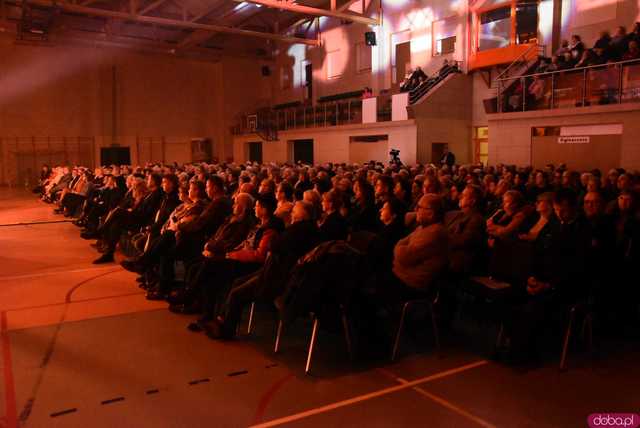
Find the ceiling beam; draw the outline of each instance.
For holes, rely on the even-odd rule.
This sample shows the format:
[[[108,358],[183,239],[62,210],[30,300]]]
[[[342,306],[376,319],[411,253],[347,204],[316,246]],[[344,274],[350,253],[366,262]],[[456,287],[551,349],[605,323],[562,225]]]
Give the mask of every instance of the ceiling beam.
[[[316,18],[306,16],[297,20],[293,23],[287,26],[284,30],[279,33],[285,34],[292,29],[306,22],[312,22]],[[360,0],[348,0],[348,1],[336,9],[339,12],[343,12],[347,10],[351,5],[355,3]],[[363,1],[364,4],[364,0]]]
[[[223,2],[224,4],[224,0],[220,0],[220,1],[215,2],[212,6],[206,9],[206,10],[192,18],[189,22],[196,22],[207,16],[220,7]]]
[[[356,22],[368,25],[379,25],[379,20],[374,18],[367,17],[360,15],[346,13],[336,10],[334,11],[325,9],[321,9],[288,2],[287,1],[269,0],[245,0],[248,2],[262,5],[267,7],[299,13],[307,15],[332,17],[348,21]],[[241,2],[244,0],[236,0],[235,1]]]
[[[151,3],[142,9],[137,13],[140,15],[145,15],[149,12],[157,8],[166,2],[168,0],[156,0]]]
[[[179,49],[186,49],[199,44],[207,42],[219,33],[204,32],[200,31],[193,32],[180,42],[177,47]],[[244,11],[245,8],[238,9],[234,9],[230,10],[215,18],[218,21],[225,19]],[[246,16],[244,20],[234,28],[241,28],[244,23],[262,10],[257,8]]]
[[[285,36],[277,34],[249,30],[245,30],[221,25],[208,24],[204,24],[164,18],[138,15],[133,15],[129,13],[82,6],[65,3],[58,3],[52,0],[29,0],[29,3],[45,7],[57,7],[66,12],[82,14],[107,18],[112,18],[131,22],[149,24],[156,24],[168,27],[190,29],[233,34],[245,36],[276,40],[288,43],[297,43],[318,46],[318,40]]]

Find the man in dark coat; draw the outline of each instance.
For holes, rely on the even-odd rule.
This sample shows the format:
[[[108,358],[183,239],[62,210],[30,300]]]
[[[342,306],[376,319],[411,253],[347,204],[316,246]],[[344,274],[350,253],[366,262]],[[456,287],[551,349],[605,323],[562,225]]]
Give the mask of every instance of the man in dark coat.
[[[209,337],[216,339],[228,339],[233,337],[244,306],[255,300],[271,301],[282,293],[289,273],[298,259],[314,248],[319,241],[318,229],[312,220],[313,212],[313,205],[299,200],[294,207],[292,213],[292,224],[279,236],[274,241],[271,247],[271,253],[264,266],[261,270],[247,279],[234,285],[227,295],[220,314],[207,330]]]

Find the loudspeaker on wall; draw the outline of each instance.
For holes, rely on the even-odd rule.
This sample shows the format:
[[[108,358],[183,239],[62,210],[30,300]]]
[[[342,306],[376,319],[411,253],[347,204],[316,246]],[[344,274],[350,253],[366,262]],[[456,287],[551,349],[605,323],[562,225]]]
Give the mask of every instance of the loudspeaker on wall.
[[[371,46],[376,46],[376,36],[375,32],[365,32],[365,41],[366,45]]]

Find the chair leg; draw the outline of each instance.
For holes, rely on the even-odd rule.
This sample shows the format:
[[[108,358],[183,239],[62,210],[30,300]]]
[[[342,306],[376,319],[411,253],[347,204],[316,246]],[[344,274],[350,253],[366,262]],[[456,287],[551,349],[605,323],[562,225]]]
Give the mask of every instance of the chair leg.
[[[560,363],[560,367],[559,367],[561,371],[566,371],[567,367],[566,365],[566,361],[568,350],[572,329],[576,310],[574,306],[570,311],[569,319],[564,339],[563,346]]]
[[[594,350],[593,345],[593,315],[594,314],[591,313],[587,314],[585,319],[586,335],[587,347],[590,353],[593,353]]]
[[[352,361],[354,360],[354,353],[351,335],[348,319],[345,312],[343,310],[342,312],[342,320],[347,348],[351,362]]]
[[[279,352],[280,342],[282,334],[283,326],[283,321],[279,320],[278,324],[276,337],[274,349],[274,353],[278,353]]]
[[[310,371],[312,356],[317,336],[317,333],[319,322],[318,318],[314,314],[314,320],[313,324],[312,333],[309,345],[307,360],[306,363],[305,372],[307,375]]]
[[[434,305],[433,304],[429,304],[429,309],[431,317],[433,331],[435,348],[436,348],[436,351],[439,355],[440,351],[440,343],[439,330],[436,317]]]
[[[501,322],[499,332],[497,337],[495,346],[496,350],[500,350],[502,348],[504,339],[504,324],[502,323]]]
[[[398,330],[396,336],[394,345],[391,357],[391,361],[395,361],[397,354],[401,337],[402,332],[404,325],[405,317],[409,306],[409,302],[404,304],[401,315]]]
[[[255,302],[252,302],[250,306],[249,317],[247,329],[247,333],[249,336],[252,332],[253,320],[255,308]]]

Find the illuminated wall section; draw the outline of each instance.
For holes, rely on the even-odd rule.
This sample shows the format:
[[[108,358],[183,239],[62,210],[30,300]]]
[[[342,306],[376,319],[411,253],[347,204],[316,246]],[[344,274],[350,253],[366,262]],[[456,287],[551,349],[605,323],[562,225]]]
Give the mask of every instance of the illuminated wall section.
[[[564,0],[562,4],[562,29],[561,33],[563,39],[569,39],[572,34],[579,34],[587,46],[592,46],[597,39],[600,31],[605,30],[613,32],[616,27],[620,25],[626,26],[627,30],[631,30],[635,22],[640,21],[640,0]]]
[[[361,89],[368,85],[377,95],[381,89],[391,89],[401,76],[395,76],[395,57],[397,44],[410,42],[410,68],[421,67],[428,74],[436,72],[441,66],[444,59],[463,61],[466,56],[467,32],[465,21],[467,0],[436,0],[432,1],[384,0],[383,25],[374,27],[355,23],[345,25],[334,19],[321,18],[320,23],[322,47],[279,45],[272,81],[274,97],[273,104],[304,100],[304,65],[310,62],[313,66],[313,98]],[[456,36],[455,52],[444,55],[434,55],[434,48],[438,37]],[[367,30],[376,32],[377,46],[367,48],[364,44],[364,34]],[[368,16],[377,17],[378,1],[367,0]],[[355,10],[360,10],[362,4],[358,2],[351,7]],[[445,23],[435,30],[434,22]],[[281,76],[291,76],[289,81]],[[368,58],[364,66],[362,58]]]

